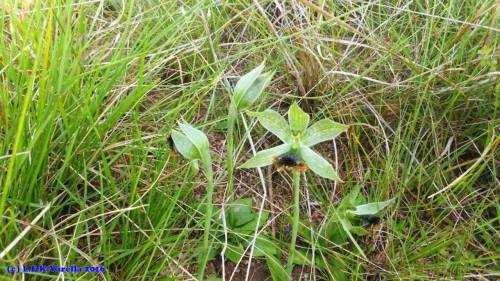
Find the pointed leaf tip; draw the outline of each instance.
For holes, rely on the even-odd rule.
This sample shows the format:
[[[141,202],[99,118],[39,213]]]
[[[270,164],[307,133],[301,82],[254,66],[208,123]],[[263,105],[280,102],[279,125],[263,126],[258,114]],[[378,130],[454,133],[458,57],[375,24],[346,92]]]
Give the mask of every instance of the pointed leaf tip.
[[[336,171],[334,170],[332,165],[326,160],[314,151],[306,146],[301,146],[301,156],[306,162],[309,168],[315,173],[322,177],[330,179],[335,181],[342,182]]]
[[[260,124],[270,132],[277,136],[282,142],[287,143],[291,141],[292,137],[289,126],[284,118],[277,112],[273,110],[269,109],[262,112],[256,112],[251,115],[258,118]]]
[[[256,168],[266,166],[272,164],[273,160],[273,158],[285,153],[289,151],[292,145],[288,144],[283,144],[278,146],[258,152],[255,156],[250,159],[240,166],[239,168]]]
[[[368,215],[375,215],[384,209],[392,203],[395,199],[394,198],[389,200],[380,202],[375,202],[356,206],[355,210],[350,210],[347,212],[357,215],[361,216]]]

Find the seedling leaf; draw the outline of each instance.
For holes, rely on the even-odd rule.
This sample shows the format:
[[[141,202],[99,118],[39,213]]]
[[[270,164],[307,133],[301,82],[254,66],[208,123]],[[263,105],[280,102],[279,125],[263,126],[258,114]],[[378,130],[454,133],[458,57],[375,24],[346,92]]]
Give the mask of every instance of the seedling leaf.
[[[237,200],[233,203],[232,203],[228,209],[228,222],[229,226],[233,229],[244,225],[255,219],[255,215],[252,211],[252,198],[246,198]]]

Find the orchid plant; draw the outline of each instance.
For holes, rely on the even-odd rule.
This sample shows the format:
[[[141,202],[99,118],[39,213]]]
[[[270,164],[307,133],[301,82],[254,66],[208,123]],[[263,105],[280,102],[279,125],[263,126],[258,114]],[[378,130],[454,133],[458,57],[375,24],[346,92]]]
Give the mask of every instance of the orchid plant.
[[[267,86],[271,81],[274,74],[274,71],[264,72],[264,63],[262,63],[240,78],[234,88],[234,92],[231,97],[231,101],[229,106],[227,132],[227,150],[226,167],[228,175],[228,190],[229,198],[232,199],[234,176],[233,178],[234,162],[234,129],[238,114],[240,112],[249,108],[259,97]]]
[[[210,154],[208,139],[204,133],[188,124],[179,124],[180,131],[173,130],[171,134],[171,139],[175,148],[182,156],[191,161],[191,167],[197,172],[199,168],[199,162],[201,162],[207,178],[207,199],[205,216],[204,221],[204,235],[198,277],[202,281],[206,264],[210,258],[210,254],[209,241],[213,208],[212,200],[214,187],[213,180],[212,162]],[[272,79],[274,72],[267,72],[263,73],[264,67],[264,62],[240,78],[234,89],[234,93],[231,97],[228,116],[227,151],[226,167],[228,174],[228,188],[229,198],[232,199],[233,188],[234,152],[234,128],[239,112],[248,108],[255,102]]]
[[[288,114],[288,122],[276,111],[269,109],[262,112],[256,112],[250,113],[251,116],[256,117],[261,125],[280,139],[284,143],[275,147],[258,152],[255,156],[244,163],[240,168],[254,168],[261,167],[273,164],[279,170],[284,170],[292,172],[293,178],[294,208],[292,222],[292,234],[287,265],[287,271],[290,276],[292,271],[299,220],[300,180],[300,176],[309,169],[319,176],[332,180],[340,182],[341,180],[337,173],[329,162],[311,148],[313,146],[321,142],[333,139],[343,132],[347,132],[348,126],[335,122],[328,118],[320,120],[309,126],[310,118],[297,104],[293,104],[289,109]]]
[[[204,220],[204,235],[202,252],[198,274],[198,279],[203,281],[204,272],[207,261],[208,263],[210,249],[209,244],[211,221],[213,210],[212,200],[214,187],[213,177],[212,162],[209,147],[209,142],[207,136],[201,131],[188,124],[180,124],[179,127],[180,131],[172,130],[171,135],[175,148],[182,156],[191,161],[192,166],[197,170],[198,168],[198,162],[202,162],[202,167],[205,173],[207,180],[206,210]]]

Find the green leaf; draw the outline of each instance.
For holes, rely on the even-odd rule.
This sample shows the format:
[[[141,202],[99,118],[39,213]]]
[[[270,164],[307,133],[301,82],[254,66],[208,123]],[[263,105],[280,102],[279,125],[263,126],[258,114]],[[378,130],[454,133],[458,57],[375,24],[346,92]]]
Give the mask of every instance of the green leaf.
[[[198,160],[193,160],[191,163],[191,170],[194,175],[198,174],[199,172],[199,164]]]
[[[313,226],[309,220],[300,220],[299,226],[298,229],[298,235],[304,238],[303,239],[303,240],[308,241],[312,241],[311,232],[311,228],[313,228]],[[289,222],[290,223],[292,223],[292,219],[290,217]]]
[[[290,127],[293,133],[301,133],[308,127],[309,121],[310,118],[308,114],[303,111],[295,102],[289,109],[288,114],[288,118]]]
[[[241,77],[238,81],[234,89],[234,99],[237,105],[239,103],[247,91],[254,82],[262,72],[264,68],[264,63],[262,63],[256,67],[246,74]]]
[[[254,112],[249,114],[252,116],[257,117],[262,126],[275,135],[282,141],[286,144],[292,140],[292,136],[288,125],[285,119],[277,112],[269,109],[262,112]]]
[[[311,251],[310,250],[306,252],[307,251],[301,250],[295,250],[295,253],[293,259],[293,263],[297,265],[308,266],[312,265],[312,258],[313,256]],[[325,261],[323,260],[324,256],[320,254],[316,254],[314,258],[315,264],[316,267],[320,269],[325,269],[326,267]]]
[[[221,252],[221,248],[217,245],[213,245],[215,244],[214,242],[210,248],[209,246],[208,258],[207,262],[212,260]],[[204,257],[204,248],[202,243],[200,243],[197,247],[195,251],[198,257],[199,264]]]
[[[295,250],[295,252],[293,258],[293,263],[297,265],[311,265],[310,255],[307,255],[304,251],[300,250]]]
[[[281,263],[276,257],[272,256],[266,256],[266,263],[269,269],[273,281],[284,281],[291,280],[288,275],[287,272],[281,264]]]
[[[359,236],[363,236],[368,234],[368,232],[364,227],[360,226],[353,226],[350,228],[350,232],[355,234]]]
[[[342,244],[346,242],[348,238],[347,234],[343,228],[342,224],[338,221],[336,220],[332,220],[327,226],[325,230],[326,238],[330,241],[338,245]],[[331,245],[323,245],[327,247]]]
[[[173,130],[171,134],[172,139],[174,142],[175,147],[179,153],[189,160],[193,160],[201,158],[200,157],[198,150],[190,140],[190,139],[181,133],[175,130]]]
[[[268,256],[270,255],[277,256],[281,256],[281,252],[279,248],[272,242],[266,238],[260,236],[262,236],[263,235],[259,235],[256,240],[255,242],[255,246],[253,254],[254,257]]]
[[[228,244],[228,246],[225,251],[224,256],[234,263],[236,264],[237,263],[240,261],[244,254],[244,249],[242,245],[240,244],[236,245]]]
[[[268,72],[263,74],[258,77],[247,91],[243,98],[242,98],[237,106],[238,110],[242,110],[252,105],[262,93],[267,86],[268,86],[271,81],[274,74],[274,72]]]
[[[363,257],[364,258],[366,259],[366,255],[363,250],[360,246],[356,241],[351,232],[351,230],[353,227],[353,226],[350,221],[344,218],[339,218],[339,222],[340,222],[347,235],[356,248]]]
[[[343,212],[346,210],[354,208],[355,206],[363,204],[365,201],[363,196],[360,192],[361,185],[358,185],[351,190],[348,195],[343,198],[339,206],[339,211]]]
[[[256,230],[258,214],[256,211],[254,214],[254,219],[248,223],[236,229],[237,231],[245,233],[251,233]],[[269,216],[269,212],[265,210],[263,210],[260,218],[259,227],[263,226],[266,223]]]
[[[302,158],[305,160],[309,168],[315,173],[322,177],[341,182],[341,180],[336,172],[328,161],[323,158],[318,154],[311,149],[305,146],[301,146],[300,150]]]
[[[229,207],[227,212],[228,223],[231,229],[235,229],[236,228],[244,225],[255,219],[256,219],[256,215],[252,211],[252,198],[243,198],[245,199],[240,199],[233,202]]]
[[[211,166],[212,163],[209,148],[209,144],[207,136],[200,130],[197,129],[188,124],[179,124],[180,129],[196,148],[197,148],[200,160],[201,160],[205,167]]]
[[[395,199],[391,199],[386,201],[380,202],[375,202],[362,205],[356,206],[355,210],[348,210],[347,212],[360,216],[369,215],[375,215],[392,203]]]
[[[198,150],[200,156],[204,154],[208,149],[209,144],[207,136],[201,131],[186,123],[178,125],[180,129],[191,142]]]
[[[236,107],[240,111],[248,107],[254,103],[261,94],[266,86],[271,82],[274,72],[269,72],[261,74],[264,67],[263,63],[258,66],[245,75],[240,78],[235,87],[234,92],[234,99]]]
[[[341,133],[347,131],[349,126],[338,123],[333,121],[329,119],[323,119],[313,124],[308,128],[305,131],[301,138],[303,144],[309,147],[324,141],[331,140],[333,139]]]
[[[272,164],[273,160],[273,158],[285,153],[289,151],[291,147],[291,144],[283,144],[278,146],[258,152],[255,156],[247,161],[238,168],[254,168],[266,166]]]

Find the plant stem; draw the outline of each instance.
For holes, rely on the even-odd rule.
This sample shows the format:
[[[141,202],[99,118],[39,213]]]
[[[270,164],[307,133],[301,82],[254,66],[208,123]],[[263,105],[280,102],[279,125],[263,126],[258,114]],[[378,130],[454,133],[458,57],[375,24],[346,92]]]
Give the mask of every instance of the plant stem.
[[[231,101],[229,108],[227,128],[227,157],[226,161],[227,175],[227,182],[228,202],[233,202],[234,180],[234,174],[233,176],[234,168],[234,130],[235,122],[238,116],[238,112],[235,105]]]
[[[203,251],[203,257],[199,269],[198,276],[198,280],[203,280],[205,268],[208,261],[209,252],[210,252],[209,242],[211,226],[211,221],[213,209],[212,199],[213,195],[214,186],[213,181],[213,177],[212,164],[211,160],[207,160],[209,161],[204,161],[204,167],[207,180],[206,210],[205,215],[204,228]]]
[[[292,233],[289,250],[287,265],[287,272],[290,277],[292,272],[293,266],[293,257],[294,259],[296,241],[298,230],[300,214],[300,210],[299,206],[300,202],[300,178],[301,174],[298,172],[293,172],[293,189],[294,203],[292,223]]]

